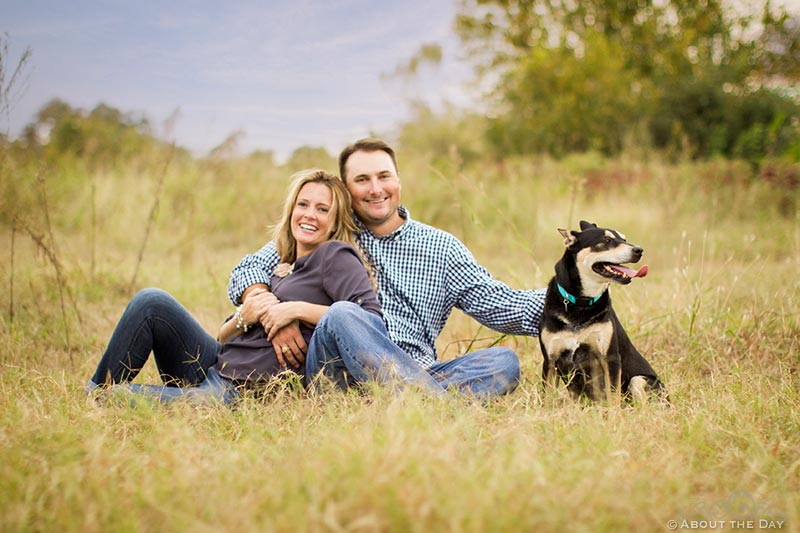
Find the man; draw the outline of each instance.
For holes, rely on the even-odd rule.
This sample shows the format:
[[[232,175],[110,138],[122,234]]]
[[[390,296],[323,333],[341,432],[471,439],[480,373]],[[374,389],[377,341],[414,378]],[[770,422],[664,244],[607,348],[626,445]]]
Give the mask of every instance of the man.
[[[285,355],[288,363],[298,367],[307,353],[306,369],[309,380],[321,371],[342,387],[368,379],[397,380],[437,392],[451,388],[481,396],[505,394],[517,387],[519,376],[519,361],[512,350],[500,346],[479,350],[445,362],[438,362],[434,344],[453,308],[458,308],[489,328],[508,334],[537,336],[546,290],[513,290],[490,276],[460,241],[448,233],[413,220],[407,209],[400,204],[401,185],[394,150],[379,139],[362,139],[344,149],[339,158],[340,175],[350,193],[360,232],[355,237],[366,259],[372,264],[385,319],[381,321],[364,312],[359,306],[348,302],[335,303],[318,324],[309,346],[305,346],[294,327],[288,326],[273,337],[277,353]],[[264,287],[278,262],[273,243],[269,243],[258,252],[245,257],[233,271],[228,289],[231,300],[236,304],[256,287]]]

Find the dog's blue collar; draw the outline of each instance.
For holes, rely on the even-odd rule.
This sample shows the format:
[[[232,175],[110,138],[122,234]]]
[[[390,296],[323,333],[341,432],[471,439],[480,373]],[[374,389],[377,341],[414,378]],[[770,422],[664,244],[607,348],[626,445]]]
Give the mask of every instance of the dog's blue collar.
[[[564,299],[565,307],[568,302],[574,305],[577,305],[577,298],[573,295],[567,292],[564,287],[557,283],[557,287],[559,292]],[[590,299],[583,298],[588,301],[588,306],[592,306],[594,304],[606,293],[604,292],[598,296]]]

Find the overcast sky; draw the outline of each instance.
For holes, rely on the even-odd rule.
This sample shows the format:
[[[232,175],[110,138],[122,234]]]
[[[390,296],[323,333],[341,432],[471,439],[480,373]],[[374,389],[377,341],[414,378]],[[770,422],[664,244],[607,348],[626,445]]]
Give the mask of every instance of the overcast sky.
[[[301,145],[324,146],[334,155],[346,144],[373,131],[388,134],[409,115],[408,99],[418,97],[437,107],[444,99],[464,106],[468,101],[465,83],[470,77],[469,68],[455,60],[460,52],[452,29],[456,0],[352,0],[178,1],[160,2],[120,0],[0,0],[0,32],[6,33],[11,47],[6,69],[14,64],[26,46],[33,50],[24,88],[11,102],[11,117],[0,117],[0,130],[16,135],[48,100],[58,97],[73,106],[89,110],[102,101],[123,111],[145,114],[158,134],[166,137],[165,120],[178,110],[177,121],[169,137],[200,154],[221,143],[231,132],[244,130],[240,152],[271,148],[281,160]],[[443,43],[446,60],[437,68],[424,68],[413,82],[384,77],[409,59],[424,43]]]

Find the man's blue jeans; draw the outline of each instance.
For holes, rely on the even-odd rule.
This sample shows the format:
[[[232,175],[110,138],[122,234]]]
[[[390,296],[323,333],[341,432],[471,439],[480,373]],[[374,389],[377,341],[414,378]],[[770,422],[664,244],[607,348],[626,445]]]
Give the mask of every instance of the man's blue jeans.
[[[368,381],[387,382],[414,386],[440,395],[449,388],[480,397],[501,395],[513,391],[519,383],[520,368],[517,356],[507,347],[495,347],[479,350],[446,362],[436,363],[427,369],[423,368],[389,338],[385,325],[381,318],[364,310],[353,302],[335,302],[325,314],[317,325],[309,346],[306,361],[306,371],[310,384],[321,374],[341,388]]]
[[[210,375],[209,369],[216,361],[219,345],[177,300],[163,290],[157,289],[143,289],[137,293],[127,306],[114,331],[107,347],[92,378],[87,384],[87,392],[110,381],[115,384],[126,383],[134,379],[152,354],[165,386],[153,386],[131,385],[131,389],[145,394],[152,393],[164,398],[184,394],[179,387],[189,387],[203,383],[208,387],[211,383],[204,383]],[[218,376],[224,384],[227,380]]]

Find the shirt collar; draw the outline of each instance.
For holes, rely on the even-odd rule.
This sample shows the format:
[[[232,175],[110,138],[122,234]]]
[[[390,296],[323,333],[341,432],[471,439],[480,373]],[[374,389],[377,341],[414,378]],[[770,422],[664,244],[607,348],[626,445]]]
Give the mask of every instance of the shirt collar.
[[[376,239],[385,239],[389,240],[398,238],[404,235],[409,229],[413,220],[408,209],[402,205],[398,205],[398,212],[400,216],[404,221],[402,225],[394,231],[384,236],[380,237],[375,236],[354,214],[355,223],[358,229],[359,233],[367,234]]]

